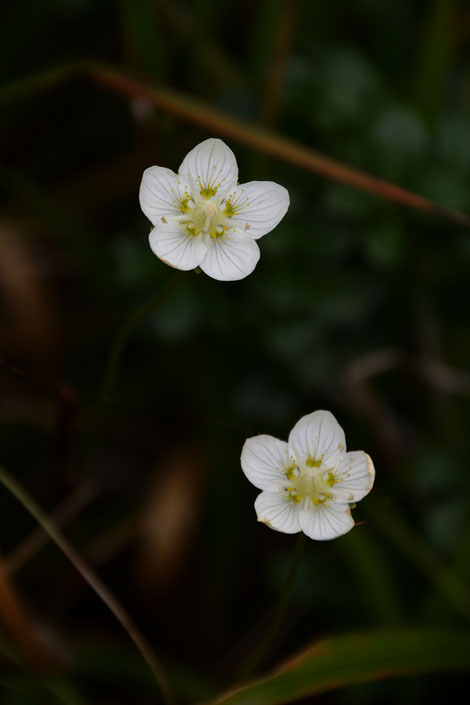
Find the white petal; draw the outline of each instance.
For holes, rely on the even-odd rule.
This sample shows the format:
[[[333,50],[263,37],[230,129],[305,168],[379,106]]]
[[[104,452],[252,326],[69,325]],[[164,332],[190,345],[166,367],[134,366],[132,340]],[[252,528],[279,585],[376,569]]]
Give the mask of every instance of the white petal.
[[[375,477],[375,470],[371,459],[364,451],[356,451],[342,454],[339,458],[335,468],[333,469],[332,474],[336,482],[333,486],[332,493],[341,502],[355,502],[360,500],[369,493],[372,488]]]
[[[177,175],[171,170],[164,167],[153,166],[146,169],[143,174],[139,195],[140,203],[143,212],[154,226],[160,224],[162,218],[170,218],[181,214],[180,205],[185,199],[190,197],[190,188],[188,182],[182,177]]]
[[[222,281],[230,281],[243,279],[251,273],[255,268],[260,256],[259,248],[256,242],[244,233],[238,230],[230,230],[221,237],[214,239],[207,236],[207,253],[200,266],[204,272],[213,278]]]
[[[197,187],[197,191],[206,191],[202,195],[222,197],[229,188],[236,184],[238,176],[238,168],[235,156],[230,148],[220,139],[211,138],[206,140],[198,145],[186,155],[179,169],[180,174]]]
[[[185,230],[184,225],[177,222],[169,222],[165,224],[162,223],[151,231],[149,237],[150,246],[153,252],[167,264],[175,268],[183,270],[190,270],[200,265],[201,261],[205,256],[206,252],[206,247],[202,236],[190,236]]]
[[[266,234],[275,228],[287,212],[290,201],[288,192],[284,187],[273,182],[253,181],[238,186],[226,196],[227,212],[234,211],[231,219],[234,226],[246,230],[251,237],[257,239]]]
[[[258,520],[275,530],[290,534],[296,533],[300,531],[299,516],[299,504],[290,500],[283,496],[280,492],[271,492],[263,491],[257,498],[255,502],[255,508]]]
[[[266,490],[285,485],[286,475],[286,469],[290,466],[288,451],[288,447],[286,442],[279,440],[269,435],[260,435],[247,439],[243,447],[241,457],[241,463],[242,469],[249,481],[259,489]]]
[[[289,436],[289,441],[290,454],[294,455],[298,462],[304,462],[308,459],[319,461],[322,457],[325,461],[340,452],[345,452],[345,437],[344,432],[330,411],[319,410],[302,417],[293,428]]]
[[[315,540],[330,540],[349,532],[354,526],[354,522],[348,504],[328,503],[314,505],[309,501],[305,499],[302,503],[302,508],[299,514],[299,520],[302,531],[309,537]]]

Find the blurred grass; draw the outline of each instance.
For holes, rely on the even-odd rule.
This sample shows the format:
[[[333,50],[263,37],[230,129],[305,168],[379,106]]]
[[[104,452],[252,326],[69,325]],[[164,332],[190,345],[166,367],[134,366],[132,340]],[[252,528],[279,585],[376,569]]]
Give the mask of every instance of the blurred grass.
[[[299,416],[316,408],[331,408],[345,429],[349,447],[368,450],[377,468],[376,490],[355,509],[355,520],[367,522],[333,544],[308,544],[285,629],[268,666],[282,662],[302,644],[334,634],[373,630],[369,648],[380,645],[384,665],[400,655],[385,635],[421,628],[452,668],[462,654],[446,640],[468,615],[470,510],[469,421],[468,231],[448,219],[449,211],[470,212],[468,94],[470,16],[465,3],[454,0],[336,3],[236,3],[86,0],[4,2],[0,10],[1,154],[0,235],[6,255],[14,237],[22,257],[4,256],[0,269],[2,295],[0,439],[3,462],[49,512],[63,504],[84,481],[83,453],[90,442],[90,418],[112,338],[121,325],[161,291],[170,273],[147,249],[148,224],[138,209],[137,191],[143,169],[153,163],[176,169],[187,151],[207,136],[222,136],[236,152],[241,180],[272,179],[288,187],[292,206],[282,224],[260,242],[262,258],[253,276],[227,286],[190,273],[168,300],[135,331],[124,352],[114,393],[101,403],[103,416],[89,472],[97,498],[67,518],[66,532],[133,615],[166,664],[182,702],[211,701],[228,684],[262,638],[293,547],[292,539],[256,525],[252,504],[256,494],[241,474],[238,457],[245,437],[266,432],[284,439]],[[14,577],[34,625],[39,614],[57,659],[56,694],[44,687],[43,677],[4,659],[0,665],[5,705],[47,702],[148,705],[157,699],[150,674],[86,588],[46,542]],[[324,697],[342,705],[401,702],[415,705],[458,694],[467,677],[436,675],[346,688]],[[4,498],[0,515],[0,539],[5,565],[35,526],[12,501]],[[388,195],[435,212],[430,215],[383,200],[388,188],[387,181],[403,188]],[[168,559],[166,525],[176,538],[175,560]],[[186,493],[174,479],[192,477]],[[417,193],[440,207],[412,199]]]

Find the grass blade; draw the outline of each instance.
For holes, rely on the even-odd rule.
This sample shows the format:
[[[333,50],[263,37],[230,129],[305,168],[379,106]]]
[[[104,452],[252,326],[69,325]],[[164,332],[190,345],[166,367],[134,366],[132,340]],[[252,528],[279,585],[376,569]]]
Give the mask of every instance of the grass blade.
[[[257,681],[230,691],[213,701],[210,705],[281,705],[309,696],[353,685],[402,676],[452,671],[467,671],[470,667],[470,632],[435,630],[401,630],[356,634],[322,639],[266,677]]]

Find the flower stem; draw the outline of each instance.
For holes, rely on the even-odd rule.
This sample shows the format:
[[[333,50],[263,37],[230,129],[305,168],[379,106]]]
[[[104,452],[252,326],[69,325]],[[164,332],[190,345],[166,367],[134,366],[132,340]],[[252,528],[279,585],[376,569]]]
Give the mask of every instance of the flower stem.
[[[286,613],[293,591],[300,564],[306,537],[303,533],[299,533],[283,588],[280,594],[279,598],[270,626],[263,640],[258,647],[239,672],[239,680],[245,680],[258,667],[269,653],[276,639],[283,624]]]
[[[103,373],[98,389],[97,399],[89,418],[89,432],[82,458],[83,467],[88,470],[94,457],[99,441],[100,429],[103,421],[104,409],[104,402],[108,400],[112,392],[125,348],[134,330],[167,299],[179,281],[183,272],[177,269],[171,276],[162,290],[146,304],[137,309],[124,322],[117,331],[110,346]]]
[[[51,539],[55,543],[85,580],[105,604],[120,623],[139,651],[151,670],[160,689],[166,705],[175,705],[175,697],[157,657],[147,641],[125,609],[64,536],[28,493],[4,468],[0,465],[0,481],[35,519]]]
[[[109,352],[101,385],[100,392],[100,396],[107,396],[111,392],[121,360],[126,343],[133,332],[143,320],[149,316],[159,305],[165,301],[180,280],[182,272],[177,269],[167,282],[164,288],[152,299],[146,304],[138,309],[125,321],[116,334]]]

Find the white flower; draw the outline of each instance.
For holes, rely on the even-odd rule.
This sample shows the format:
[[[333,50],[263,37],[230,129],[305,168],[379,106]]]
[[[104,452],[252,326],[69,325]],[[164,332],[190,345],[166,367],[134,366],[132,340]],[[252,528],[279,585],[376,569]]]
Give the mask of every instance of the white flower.
[[[154,226],[149,237],[151,249],[161,259],[174,268],[188,270],[199,267],[212,278],[225,281],[242,279],[253,271],[260,257],[259,249],[256,240],[271,231],[285,215],[289,205],[289,194],[285,188],[273,182],[254,181],[238,186],[238,169],[234,153],[219,139],[208,139],[198,145],[186,155],[177,174],[165,167],[153,166],[144,171],[140,191],[140,206]]]
[[[321,410],[302,417],[292,429],[287,443],[268,435],[260,435],[250,438],[245,442],[241,456],[242,469],[249,480],[262,491],[254,502],[259,521],[278,531],[292,534],[302,531],[311,538],[317,540],[329,540],[348,532],[355,525],[348,505],[362,499],[372,488],[375,476],[374,466],[369,456],[363,451],[346,452],[344,432],[330,412]]]

